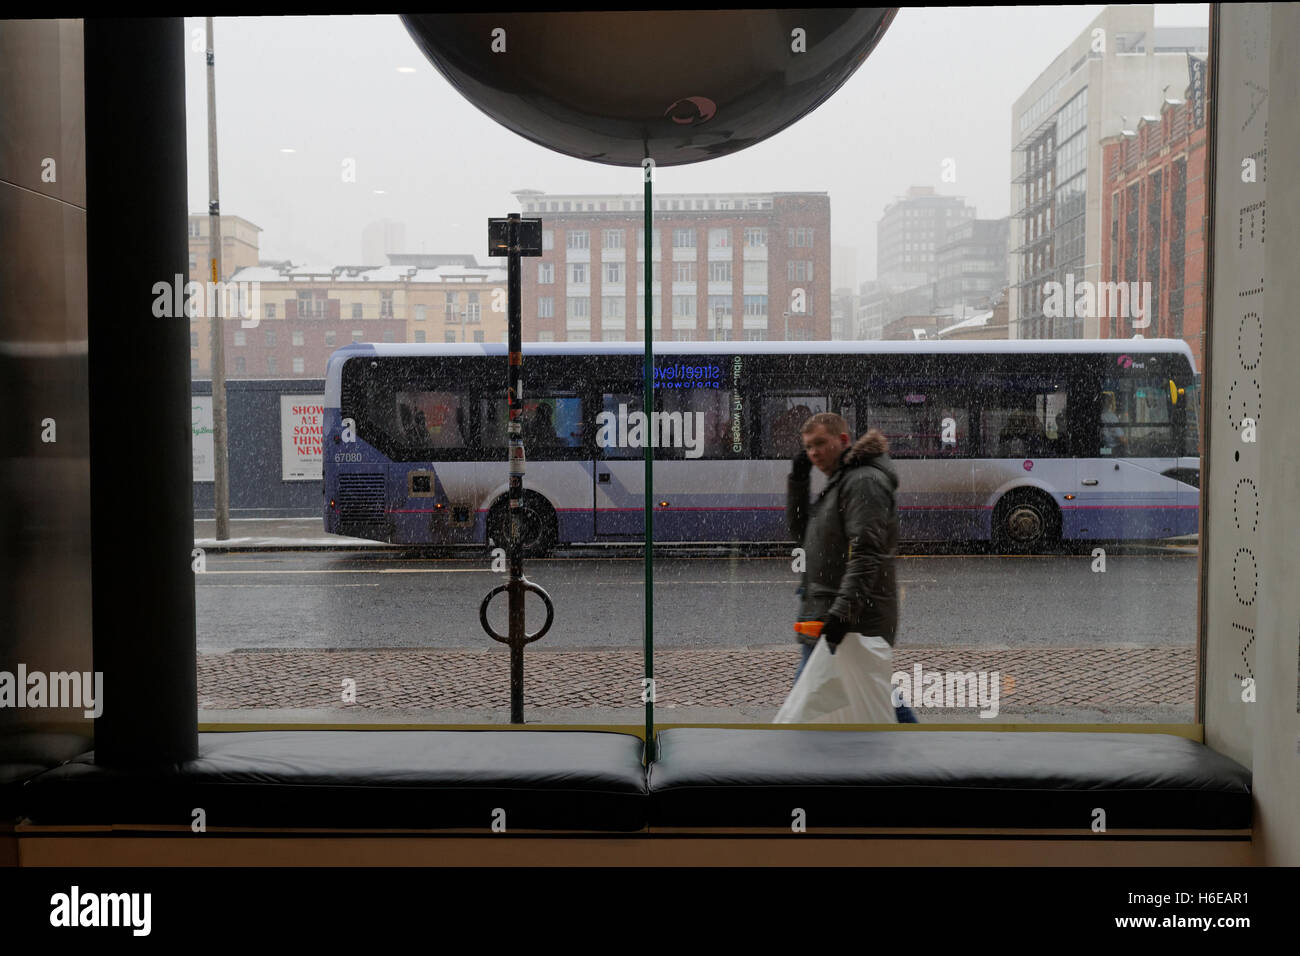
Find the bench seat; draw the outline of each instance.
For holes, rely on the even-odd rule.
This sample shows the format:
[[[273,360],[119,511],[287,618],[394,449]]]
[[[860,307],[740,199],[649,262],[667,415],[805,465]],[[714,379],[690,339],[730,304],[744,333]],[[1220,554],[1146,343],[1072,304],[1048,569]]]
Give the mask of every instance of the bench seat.
[[[200,733],[197,759],[154,769],[128,772],[96,766],[90,753],[27,781],[21,798],[24,813],[35,825],[191,825],[194,808],[203,808],[207,827],[431,829],[468,829],[491,833],[495,809],[503,809],[506,830],[636,831],[644,828],[646,796],[642,741],[635,735],[595,731],[278,731]]]
[[[789,832],[795,807],[805,810],[807,828],[1026,828],[1091,830],[1095,807],[1104,810],[1106,831],[1133,829],[1222,830],[1249,828],[1252,820],[1251,774],[1245,767],[1193,740],[1168,734],[1122,733],[929,731],[902,732],[673,728],[659,732],[656,758],[649,770],[649,824],[654,827],[779,828]]]

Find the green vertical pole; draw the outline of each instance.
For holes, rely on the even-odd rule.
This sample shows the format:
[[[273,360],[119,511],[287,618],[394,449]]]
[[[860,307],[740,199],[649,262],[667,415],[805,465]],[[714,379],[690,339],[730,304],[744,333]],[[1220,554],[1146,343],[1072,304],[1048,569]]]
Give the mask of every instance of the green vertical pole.
[[[651,415],[654,409],[653,390],[653,339],[652,282],[653,268],[652,190],[653,160],[643,167],[644,191],[644,271],[645,295],[643,409],[647,422],[653,421]],[[643,447],[644,457],[644,523],[645,545],[644,568],[644,656],[645,676],[649,681],[648,687],[653,688],[653,554],[653,442],[646,440]],[[645,715],[646,727],[646,761],[654,759],[654,692],[647,694]]]

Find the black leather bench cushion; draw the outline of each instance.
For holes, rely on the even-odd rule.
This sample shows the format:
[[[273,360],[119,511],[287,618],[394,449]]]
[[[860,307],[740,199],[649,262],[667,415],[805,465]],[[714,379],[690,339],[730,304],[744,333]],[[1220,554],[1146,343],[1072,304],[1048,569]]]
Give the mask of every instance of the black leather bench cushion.
[[[199,758],[155,770],[126,772],[95,766],[91,753],[29,781],[23,789],[23,812],[36,824],[191,824],[194,808],[204,808],[207,827],[491,829],[494,808],[504,809],[506,830],[549,829],[632,831],[645,827],[645,784],[642,740],[632,735],[594,731],[279,731],[199,734]]]
[[[87,735],[70,733],[34,732],[11,732],[0,734],[0,820],[13,820],[19,813],[19,801],[22,785],[27,781],[90,750],[93,746],[93,739]]]
[[[872,732],[674,728],[659,732],[657,756],[649,771],[651,827],[791,827],[793,808],[804,808],[809,831],[822,827],[1091,828],[1094,808],[1104,808],[1107,828],[1238,829],[1251,826],[1250,772],[1234,761],[1184,737],[1163,734],[1040,732]]]

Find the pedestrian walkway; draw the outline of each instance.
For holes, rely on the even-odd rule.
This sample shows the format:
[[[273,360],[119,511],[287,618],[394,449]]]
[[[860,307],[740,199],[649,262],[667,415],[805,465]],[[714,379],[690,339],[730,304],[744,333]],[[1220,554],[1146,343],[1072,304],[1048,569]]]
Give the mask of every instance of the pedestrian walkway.
[[[498,711],[508,704],[509,672],[508,652],[504,647],[480,650],[252,651],[198,656],[199,707],[207,711],[237,711],[246,709]],[[914,675],[918,663],[924,672],[998,672],[999,709],[1010,714],[1077,708],[1101,711],[1177,710],[1190,720],[1194,698],[1195,649],[1178,647],[998,649],[908,646],[896,650],[894,669]],[[680,708],[736,708],[751,712],[779,707],[790,689],[799,653],[793,642],[788,648],[664,649],[655,653],[656,710]],[[643,654],[638,647],[617,650],[581,651],[534,649],[525,652],[525,704],[527,708],[620,710],[633,722],[642,711]],[[343,705],[344,680],[355,681],[355,703]],[[969,719],[977,719],[978,708],[969,708]]]

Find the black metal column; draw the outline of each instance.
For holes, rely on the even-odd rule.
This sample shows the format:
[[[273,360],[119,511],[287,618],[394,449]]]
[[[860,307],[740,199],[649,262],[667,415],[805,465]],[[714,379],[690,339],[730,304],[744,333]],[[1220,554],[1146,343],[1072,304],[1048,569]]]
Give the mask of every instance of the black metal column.
[[[94,669],[103,672],[103,711],[95,727],[97,763],[125,766],[185,760],[197,753],[196,637],[194,588],[189,317],[154,317],[155,284],[188,281],[184,56],[187,48],[182,18],[86,20],[84,27],[86,145],[91,539]]]

